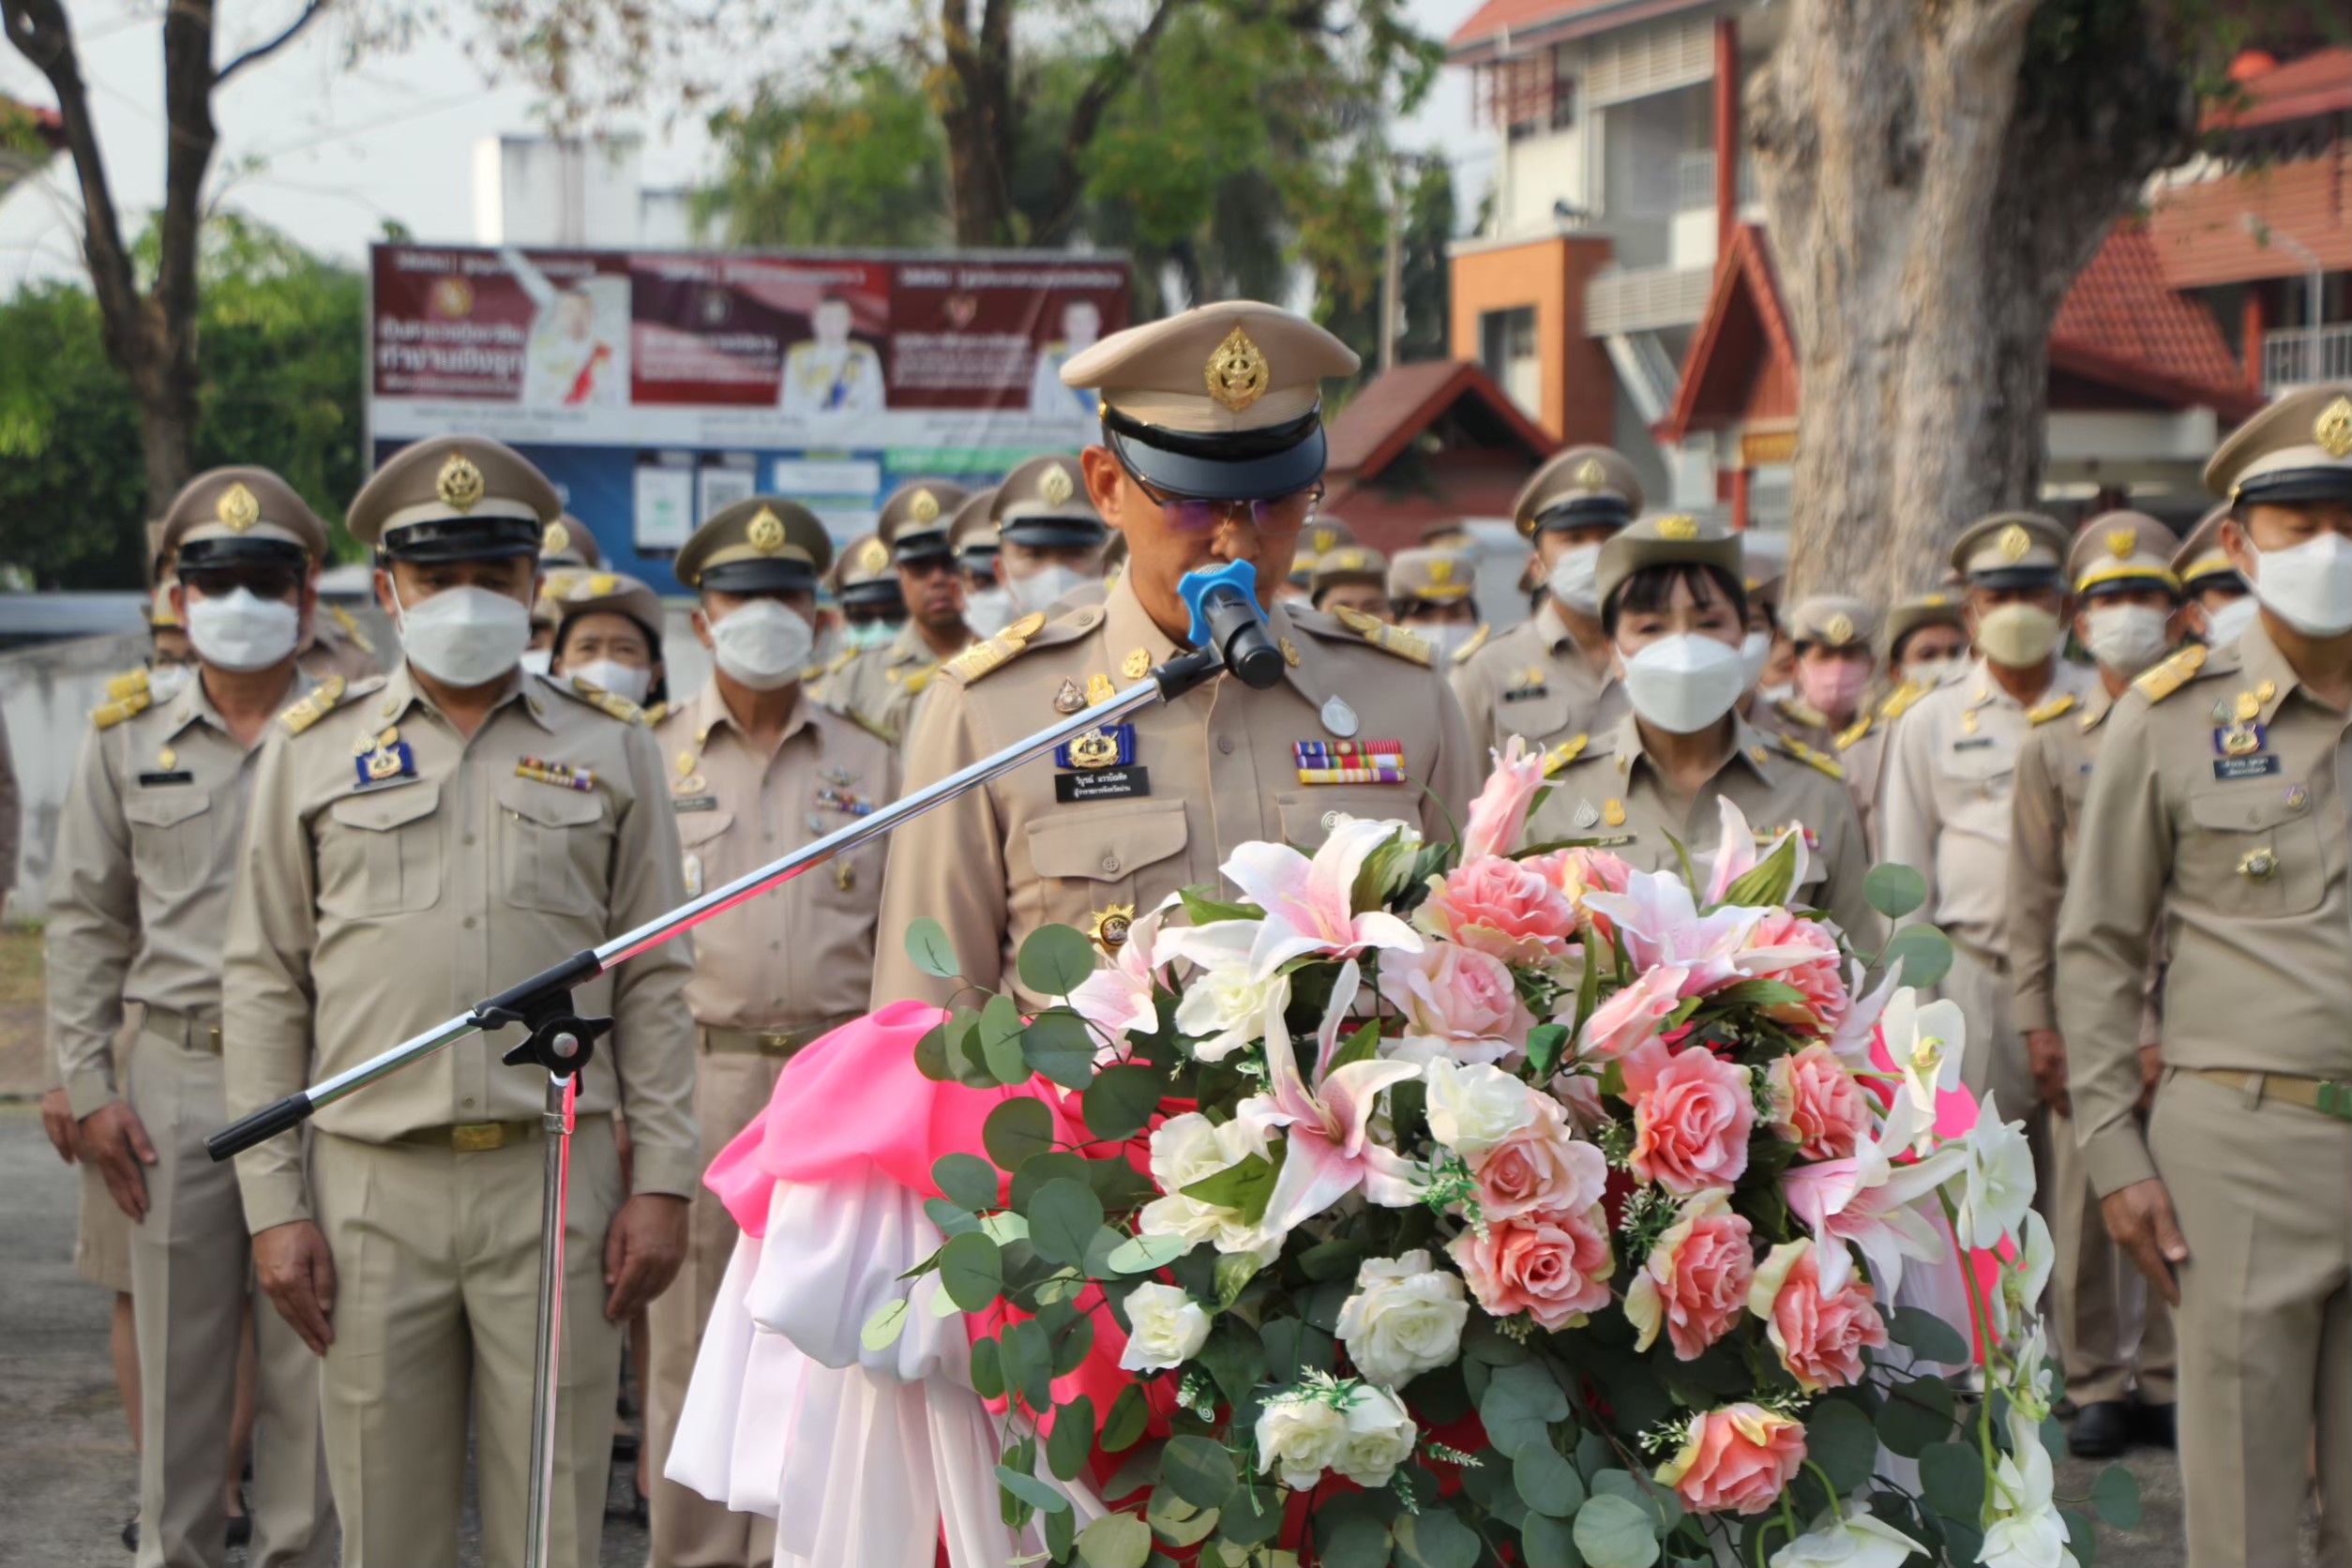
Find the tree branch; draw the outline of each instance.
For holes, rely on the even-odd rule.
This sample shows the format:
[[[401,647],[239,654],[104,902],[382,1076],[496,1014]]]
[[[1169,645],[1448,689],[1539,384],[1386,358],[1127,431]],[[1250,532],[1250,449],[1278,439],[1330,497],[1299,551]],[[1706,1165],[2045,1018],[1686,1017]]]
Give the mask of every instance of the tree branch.
[[[283,30],[265,41],[245,51],[233,58],[213,75],[212,83],[216,88],[225,83],[234,75],[248,67],[264,60],[295,38],[332,4],[332,0],[306,0],[303,9]]]
[[[0,0],[0,20],[13,47],[43,74],[54,95],[83,197],[83,249],[106,330],[110,357],[129,375],[140,349],[138,326],[140,305],[132,264],[121,231],[68,19],[59,0]]]
[[[1052,199],[1045,221],[1033,237],[1034,243],[1050,246],[1063,243],[1075,221],[1083,180],[1078,163],[1120,89],[1149,62],[1158,40],[1175,13],[1192,0],[1158,0],[1145,25],[1124,50],[1114,50],[1104,56],[1076,103],[1058,165]]]

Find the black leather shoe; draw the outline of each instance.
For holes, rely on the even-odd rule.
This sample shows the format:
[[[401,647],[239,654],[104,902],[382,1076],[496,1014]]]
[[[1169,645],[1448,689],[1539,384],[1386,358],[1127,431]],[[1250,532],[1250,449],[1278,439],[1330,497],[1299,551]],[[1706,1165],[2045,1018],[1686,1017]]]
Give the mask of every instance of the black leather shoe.
[[[2170,1403],[2161,1404],[2134,1404],[2133,1410],[2133,1440],[2142,1445],[2172,1451],[2177,1447],[2176,1407]]]
[[[2123,1400],[2103,1400],[2082,1405],[2068,1437],[2069,1453],[2083,1459],[2106,1459],[2118,1457],[2123,1453],[2132,1432],[2132,1408]]]
[[[232,1548],[249,1547],[252,1535],[252,1527],[250,1515],[242,1514],[229,1516],[226,1520],[226,1545]]]
[[[124,1526],[120,1533],[120,1538],[126,1549],[134,1553],[138,1550],[140,1516],[135,1511]]]

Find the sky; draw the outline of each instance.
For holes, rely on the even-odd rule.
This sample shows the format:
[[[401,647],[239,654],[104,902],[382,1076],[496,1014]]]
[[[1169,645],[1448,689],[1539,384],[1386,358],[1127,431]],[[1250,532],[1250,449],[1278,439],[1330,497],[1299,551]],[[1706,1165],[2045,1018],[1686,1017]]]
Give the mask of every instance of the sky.
[[[355,263],[390,219],[424,241],[472,241],[474,147],[484,139],[535,130],[529,89],[490,85],[461,39],[436,36],[398,55],[374,55],[348,67],[346,39],[329,14],[279,56],[238,75],[215,100],[219,141],[211,185],[216,202],[280,228],[317,251]],[[153,0],[68,0],[118,209],[142,215],[160,202],[163,162],[158,5]],[[30,279],[80,277],[78,193],[70,160],[60,155],[38,180],[20,185],[0,206],[0,298],[10,296]],[[1460,160],[1462,213],[1473,211],[1492,162],[1488,141],[1471,128],[1468,75],[1449,68],[1426,102],[1399,130],[1399,146],[1444,151]],[[648,187],[693,185],[709,168],[711,149],[698,121],[668,129],[645,123],[642,176]],[[270,34],[297,9],[294,0],[221,5],[220,59]],[[53,101],[45,80],[12,49],[0,44],[0,93],[43,106]],[[1473,8],[1478,0],[1411,0],[1410,9],[1424,31],[1441,38]]]

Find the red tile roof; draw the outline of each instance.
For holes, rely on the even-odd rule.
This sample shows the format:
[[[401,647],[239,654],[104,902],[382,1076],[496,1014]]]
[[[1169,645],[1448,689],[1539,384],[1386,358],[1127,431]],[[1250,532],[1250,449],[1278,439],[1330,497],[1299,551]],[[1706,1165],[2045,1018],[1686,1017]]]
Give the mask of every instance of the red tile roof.
[[[2166,188],[2158,194],[2149,228],[2167,282],[2176,289],[2284,278],[2301,279],[2309,264],[2304,252],[2317,255],[2320,266],[2331,270],[2352,269],[2352,137],[2307,157],[2273,162],[2258,161],[2217,177]]]
[[[1416,436],[1466,398],[1484,405],[1536,460],[1549,456],[1560,445],[1515,404],[1478,364],[1468,361],[1439,360],[1398,365],[1366,384],[1329,425],[1327,471],[1369,479],[1379,475]]]
[[[2209,128],[2242,129],[2352,111],[2352,48],[2335,47],[2319,50],[2239,83],[2243,102],[2217,105],[2205,117]]]
[[[1457,62],[1476,53],[1498,53],[1505,41],[1552,42],[1608,30],[1705,5],[1708,0],[1486,0],[1448,38],[1448,57]]]

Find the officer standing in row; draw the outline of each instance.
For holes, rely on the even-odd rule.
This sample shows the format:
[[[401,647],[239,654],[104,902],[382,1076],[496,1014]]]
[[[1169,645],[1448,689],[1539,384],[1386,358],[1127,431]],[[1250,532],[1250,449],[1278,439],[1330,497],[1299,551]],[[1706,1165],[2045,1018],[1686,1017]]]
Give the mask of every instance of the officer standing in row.
[[[249,467],[217,469],[189,481],[166,511],[165,550],[176,557],[175,610],[194,641],[199,675],[167,702],[143,693],[98,710],[60,822],[48,934],[51,1018],[60,1066],[85,1157],[132,1224],[129,1260],[141,1376],[141,1564],[220,1564],[227,1560],[224,1473],[253,1268],[234,1173],[209,1159],[202,1139],[226,1123],[219,954],[264,739],[273,717],[306,685],[296,656],[316,607],[313,571],[327,544],[324,525],[277,475]],[[251,1559],[257,1563],[328,1563],[336,1557],[334,1515],[321,1447],[317,1365],[290,1326],[264,1304],[253,1316],[258,1364]],[[123,1079],[113,1070],[113,1040],[133,1003],[144,1012]],[[331,675],[318,691],[340,693],[344,683]]]
[[[1388,560],[1382,552],[1361,545],[1347,545],[1319,555],[1310,580],[1310,607],[1330,615],[1343,609],[1387,622],[1391,617],[1387,588]]]
[[[2208,512],[2182,544],[2172,564],[2187,601],[2184,608],[2189,628],[2210,647],[2236,641],[2252,623],[2259,606],[2220,541],[2220,528],[2231,510],[2226,502]]]
[[[1337,516],[1319,512],[1315,520],[1303,535],[1279,598],[1304,605],[1311,604],[1312,575],[1322,555],[1341,547],[1358,543],[1353,528]]]
[[[2068,564],[2078,605],[2074,630],[2095,659],[2099,683],[2077,705],[2043,704],[2017,756],[2009,875],[2009,951],[2013,968],[2013,1015],[2050,1122],[2042,1205],[2051,1223],[2054,1250],[2052,1317],[2069,1396],[2078,1408],[2068,1446],[2081,1458],[2114,1458],[2134,1436],[2170,1446],[2176,1374],[2170,1319],[2161,1300],[2148,1303],[2135,1357],[2131,1351],[2143,1295],[2136,1274],[2109,1240],[2083,1164],[2066,1087],[2066,1051],[2054,996],[2059,909],[2076,863],[2083,804],[2113,703],[2138,676],[2168,656],[2179,637],[2180,599],[2170,562],[2179,547],[2175,536],[2153,518],[2118,510],[2092,518],[2079,532]],[[2141,1046],[2147,1081],[2152,1089],[2158,1033],[2152,1016]]]
[[[2207,487],[2231,503],[2221,543],[2261,603],[2258,617],[2233,644],[2189,647],[2141,677],[2114,708],[2085,806],[2080,854],[2099,874],[2075,880],[2060,915],[2058,991],[2077,1131],[2109,1230],[2178,1314],[2187,1559],[2204,1568],[2257,1568],[2296,1561],[2311,1475],[2320,1495],[2316,1561],[2352,1562],[2352,906],[2344,746],[2352,696],[2352,383],[2333,382],[2287,392],[2234,433],[2206,467]],[[2170,939],[2163,997],[2162,1074],[2144,1126],[2140,988],[2158,920]]]
[[[968,496],[965,488],[943,480],[925,479],[903,485],[885,502],[878,520],[878,537],[889,552],[907,613],[904,625],[886,646],[872,650],[852,663],[828,688],[829,704],[892,733],[903,735],[906,718],[942,661],[974,641],[963,619],[963,592],[948,534],[954,512]]]
[[[1767,701],[1760,693],[1749,718],[1758,729],[1800,740],[1816,750],[1828,752],[1864,707],[1877,668],[1874,647],[1878,628],[1878,613],[1865,601],[1846,596],[1817,595],[1800,602],[1784,619],[1793,644],[1793,694]]]
[[[1637,520],[1604,544],[1596,577],[1604,629],[1630,711],[1603,731],[1571,736],[1549,752],[1552,792],[1528,822],[1529,841],[1585,839],[1644,870],[1672,869],[1679,864],[1676,839],[1696,854],[1716,844],[1722,799],[1738,806],[1761,847],[1787,826],[1801,825],[1809,843],[1805,879],[1794,891],[1795,901],[1825,911],[1861,944],[1869,945],[1877,923],[1861,891],[1870,859],[1836,763],[1801,742],[1755,730],[1734,711],[1746,681],[1740,654],[1747,622],[1741,538],[1722,525],[1669,514]]]
[[[842,712],[847,706],[838,694],[847,689],[848,671],[867,653],[885,646],[897,635],[906,619],[906,605],[887,548],[877,535],[865,535],[848,543],[837,555],[823,584],[830,591],[839,620],[834,646],[828,648],[821,632],[816,658],[822,672],[808,686],[808,694]]]
[[[955,512],[949,530],[949,541],[964,583],[964,622],[975,640],[993,635],[1017,617],[1008,594],[998,582],[997,565],[1001,548],[997,527],[990,511],[998,488],[989,487],[971,491]]]
[[[966,981],[988,991],[1011,984],[1018,943],[1040,924],[1068,923],[1115,950],[1132,919],[1184,885],[1215,882],[1229,854],[1244,841],[1290,842],[1311,852],[1338,815],[1413,821],[1432,840],[1451,834],[1485,768],[1422,640],[1364,616],[1340,620],[1271,601],[1313,516],[1326,455],[1319,384],[1355,371],[1357,356],[1320,326],[1273,306],[1233,301],[1201,308],[1107,338],[1063,369],[1068,385],[1100,390],[1103,442],[1081,454],[1083,479],[1096,511],[1129,542],[1129,565],[1105,604],[1049,624],[1034,613],[950,661],[924,704],[906,753],[906,789],[923,788],[1133,683],[1183,650],[1190,618],[1176,591],[1185,572],[1244,559],[1255,565],[1268,631],[1287,661],[1282,683],[1260,692],[1224,673],[1171,704],[1156,705],[1059,748],[1051,765],[1018,768],[904,826],[890,856],[872,1000],[944,999],[956,986],[919,972],[898,939],[918,914],[943,924]]]
[[[2024,1119],[2038,1098],[2021,1038],[2011,1017],[2007,877],[2016,751],[2037,720],[2071,712],[2095,683],[2089,671],[2058,656],[2070,601],[2063,565],[2071,541],[2063,526],[2040,514],[2003,511],[1983,519],[1961,534],[1952,562],[1968,582],[1968,615],[1978,659],[1966,676],[1929,692],[1908,710],[1891,735],[1880,789],[1880,858],[1914,867],[1926,881],[1926,899],[1916,918],[1934,922],[1953,942],[1953,964],[1937,989],[1961,1006],[1968,1024],[1963,1079],[1979,1097],[1991,1091],[2004,1117]]]
[[[726,506],[694,533],[674,562],[679,580],[699,593],[695,634],[715,656],[710,685],[676,707],[657,731],[677,818],[684,884],[689,897],[718,887],[852,822],[897,797],[895,748],[859,724],[805,698],[799,682],[813,641],[816,586],[833,553],[822,524],[798,503],[763,495]],[[878,838],[705,923],[695,931],[695,971],[686,993],[698,1031],[696,1107],[704,1168],[763,1109],[787,1058],[808,1040],[866,1011],[887,843]],[[731,1511],[663,1477],[703,1330],[735,1244],[736,1229],[724,1205],[699,1185],[692,1199],[686,1259],[674,1283],[653,1303],[647,1432],[653,1479],[651,1561],[681,1568],[755,1568],[774,1556],[774,1521]]]
[[[1448,670],[1466,662],[1483,643],[1487,628],[1480,620],[1475,596],[1475,559],[1464,550],[1425,546],[1398,552],[1391,562],[1386,585],[1391,620],[1432,644],[1442,669]]]
[[[1629,461],[1606,446],[1571,446],[1549,460],[1523,487],[1513,507],[1516,527],[1533,543],[1545,574],[1546,596],[1529,621],[1498,636],[1453,673],[1453,684],[1476,746],[1500,750],[1514,732],[1539,748],[1608,727],[1628,711],[1600,616],[1597,573],[1602,544],[1632,521],[1643,504],[1640,484]]]
[[[384,681],[315,691],[280,716],[255,779],[245,865],[229,921],[222,986],[229,1116],[243,1116],[469,1009],[477,1000],[670,911],[684,899],[670,789],[656,745],[631,702],[521,672],[542,532],[560,510],[554,487],[518,452],[485,438],[437,438],[405,447],[369,480],[348,511],[353,535],[379,551],[378,596],[400,630],[405,662]],[[525,1554],[546,1077],[501,1062],[514,1031],[466,1038],[316,1113],[306,1137],[278,1137],[237,1157],[258,1274],[279,1311],[318,1355],[327,1458],[352,1566],[455,1562],[471,1415],[486,1560],[511,1563]],[[653,947],[574,992],[580,1013],[618,1020],[580,1077],[571,1165],[550,1560],[591,1563],[598,1555],[624,1323],[671,1279],[686,1247],[687,1200],[700,1177],[685,944]],[[630,1125],[634,1192],[624,1194],[612,1123],[617,1107]]]
[[[1042,611],[1051,620],[1078,609],[1099,606],[1107,596],[1106,550],[1112,535],[1084,491],[1080,460],[1075,455],[1051,454],[1030,459],[1015,468],[996,490],[989,509],[1000,541],[997,579],[1007,594],[1013,618]]]
[[[1834,738],[1834,750],[1874,852],[1878,844],[1877,808],[1887,738],[1895,720],[1927,692],[1967,671],[1969,649],[1965,597],[1957,591],[1938,589],[1898,601],[1887,617],[1887,671],[1893,688]]]

